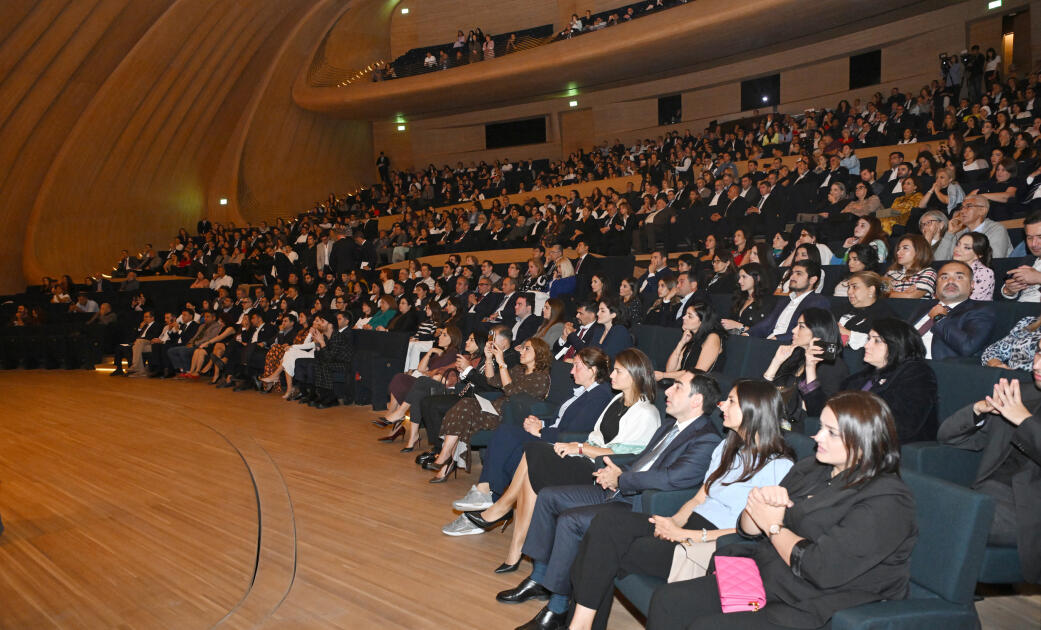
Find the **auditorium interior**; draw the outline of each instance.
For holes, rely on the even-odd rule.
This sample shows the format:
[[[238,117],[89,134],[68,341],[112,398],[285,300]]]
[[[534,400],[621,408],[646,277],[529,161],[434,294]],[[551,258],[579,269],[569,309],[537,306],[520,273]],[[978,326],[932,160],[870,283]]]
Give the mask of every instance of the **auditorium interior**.
[[[0,4],[0,407],[0,629],[223,629],[514,628],[528,630],[756,628],[1018,630],[1041,625],[1041,0],[525,0],[22,0]]]

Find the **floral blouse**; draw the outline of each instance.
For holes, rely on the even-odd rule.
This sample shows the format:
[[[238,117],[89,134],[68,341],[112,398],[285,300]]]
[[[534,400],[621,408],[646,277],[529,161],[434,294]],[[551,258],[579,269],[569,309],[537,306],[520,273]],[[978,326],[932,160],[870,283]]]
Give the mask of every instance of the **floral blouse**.
[[[1026,328],[1037,319],[1031,315],[1020,320],[1006,336],[987,347],[981,354],[981,364],[986,365],[990,359],[997,359],[1013,369],[1020,370],[1031,370],[1035,351],[1041,336],[1041,328],[1032,332]]]
[[[973,274],[973,290],[969,299],[981,301],[992,301],[994,292],[995,284],[994,274],[993,270],[986,266],[978,259],[970,264]]]
[[[891,290],[895,292],[900,292],[914,290],[920,290],[926,292],[922,299],[931,299],[934,295],[937,276],[937,272],[929,266],[913,274],[907,274],[906,272],[894,269],[889,270],[885,276],[891,280],[892,287]]]

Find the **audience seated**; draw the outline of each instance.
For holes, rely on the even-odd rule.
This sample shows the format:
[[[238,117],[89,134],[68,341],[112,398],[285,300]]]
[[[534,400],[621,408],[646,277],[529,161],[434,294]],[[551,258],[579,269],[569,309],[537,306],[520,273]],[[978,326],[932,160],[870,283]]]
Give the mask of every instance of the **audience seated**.
[[[789,292],[786,299],[778,299],[771,313],[758,323],[749,328],[748,334],[757,337],[765,337],[789,342],[792,338],[792,331],[796,325],[799,315],[809,308],[829,308],[828,300],[817,293],[816,289],[821,277],[820,265],[809,260],[799,260],[792,264],[789,279]]]
[[[737,533],[754,541],[754,545],[732,545],[718,549],[717,556],[750,556],[755,562],[767,593],[772,594],[767,606],[759,611],[722,613],[716,578],[712,575],[659,587],[652,597],[647,626],[648,630],[662,630],[680,627],[713,627],[744,622],[771,628],[821,627],[839,610],[875,601],[906,599],[909,593],[910,557],[917,535],[912,494],[899,476],[900,452],[892,417],[883,400],[868,392],[843,392],[831,398],[822,413],[816,456],[799,461],[778,485],[753,489],[737,526]]]
[[[666,411],[670,417],[665,419],[644,448],[632,461],[614,461],[610,455],[603,457],[603,465],[593,473],[594,486],[588,480],[554,473],[556,461],[570,449],[568,444],[558,444],[553,451],[542,447],[537,457],[530,444],[526,449],[532,485],[538,492],[531,523],[521,552],[534,562],[533,572],[515,588],[500,592],[496,600],[506,603],[516,603],[551,594],[549,604],[530,622],[542,627],[554,619],[563,624],[569,608],[570,570],[585,531],[596,516],[623,510],[641,510],[640,493],[646,490],[677,490],[700,486],[708,472],[712,454],[721,438],[709,417],[721,399],[718,384],[711,377],[687,372],[676,379],[666,394]]]
[[[753,488],[778,485],[793,466],[794,454],[782,437],[783,402],[778,390],[760,381],[739,380],[720,404],[727,436],[713,450],[706,479],[696,495],[671,516],[614,511],[597,515],[590,524],[571,569],[571,582],[574,588],[574,612],[570,627],[574,629],[606,628],[614,591],[614,578],[627,574],[636,574],[690,579],[704,575],[718,538],[732,533]]]
[[[655,381],[678,378],[682,372],[710,372],[722,360],[725,350],[725,345],[728,335],[721,323],[719,316],[710,304],[703,302],[694,302],[684,309],[681,328],[683,333],[669,356],[663,371],[654,371]]]

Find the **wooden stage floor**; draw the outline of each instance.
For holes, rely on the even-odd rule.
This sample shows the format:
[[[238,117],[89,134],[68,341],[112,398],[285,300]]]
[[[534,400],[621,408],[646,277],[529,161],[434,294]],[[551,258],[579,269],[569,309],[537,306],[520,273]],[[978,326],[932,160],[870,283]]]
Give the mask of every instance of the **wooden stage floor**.
[[[435,486],[396,445],[377,444],[372,410],[356,407],[319,411],[267,395],[219,391],[196,382],[109,378],[105,372],[0,372],[0,511],[7,529],[0,538],[0,628],[166,628],[181,630],[200,628],[513,628],[533,616],[541,603],[509,606],[494,602],[495,592],[515,585],[531,566],[504,577],[491,572],[502,560],[507,538],[499,532],[461,538],[443,537],[439,528],[454,517],[450,505],[477,478],[463,473],[453,482]],[[979,604],[984,628],[1039,627],[1041,596],[990,597]],[[611,629],[628,630],[643,626],[616,602]]]

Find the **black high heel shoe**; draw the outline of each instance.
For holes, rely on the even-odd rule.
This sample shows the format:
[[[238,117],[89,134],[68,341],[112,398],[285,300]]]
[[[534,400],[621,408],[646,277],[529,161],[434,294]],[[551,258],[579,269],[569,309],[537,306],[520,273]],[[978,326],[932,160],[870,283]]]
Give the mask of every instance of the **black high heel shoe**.
[[[509,573],[517,571],[520,565],[520,559],[516,563],[512,564],[503,563],[493,571],[498,574],[502,574]]]
[[[438,475],[427,481],[432,484],[443,483],[447,482],[450,475],[457,476],[458,470],[458,465],[454,459],[448,463],[443,475]]]
[[[415,442],[405,447],[400,450],[401,453],[410,453],[414,451],[422,442],[422,437],[418,436]]]
[[[514,512],[512,509],[497,520],[492,521],[488,521],[481,517],[481,510],[476,510],[463,512],[463,515],[473,524],[478,527],[487,531],[496,528],[501,524],[501,531],[505,532],[506,528],[511,524],[514,516]],[[500,571],[501,568],[512,566],[504,564],[495,570],[498,573],[503,573],[515,570],[519,564],[519,561],[516,565],[512,565],[514,569],[509,569]]]
[[[393,421],[381,416],[375,420],[369,421],[374,425],[383,428],[395,423],[397,421]]]
[[[378,438],[378,441],[384,443],[392,443],[397,440],[398,437],[403,437],[406,432],[402,423],[396,426],[389,435]]]

